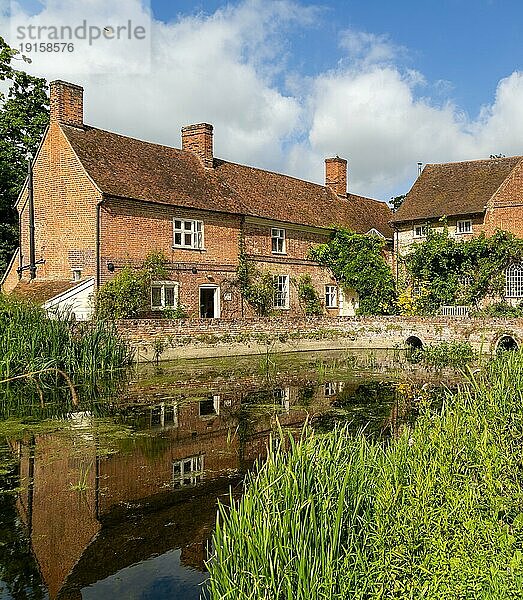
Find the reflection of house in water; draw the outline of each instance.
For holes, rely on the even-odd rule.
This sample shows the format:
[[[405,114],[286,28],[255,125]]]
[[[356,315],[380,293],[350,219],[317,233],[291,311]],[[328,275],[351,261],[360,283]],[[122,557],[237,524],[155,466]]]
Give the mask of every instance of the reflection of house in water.
[[[18,510],[29,531],[34,555],[51,598],[81,598],[80,590],[112,576],[123,569],[180,548],[179,570],[189,567],[204,571],[205,550],[214,525],[217,497],[222,494],[225,500],[229,485],[238,481],[242,473],[265,451],[268,437],[278,419],[283,428],[300,428],[308,414],[308,410],[292,409],[298,397],[296,388],[278,388],[269,391],[262,410],[257,410],[254,418],[248,415],[249,399],[245,393],[224,393],[205,396],[196,401],[162,403],[152,407],[123,409],[118,419],[138,430],[137,434],[116,440],[105,432],[103,426],[89,428],[90,436],[73,425],[70,431],[41,436],[11,444],[19,459],[19,469],[23,491],[18,498]],[[107,448],[115,443],[118,451],[114,453],[107,452]],[[75,421],[85,428],[87,416]]]

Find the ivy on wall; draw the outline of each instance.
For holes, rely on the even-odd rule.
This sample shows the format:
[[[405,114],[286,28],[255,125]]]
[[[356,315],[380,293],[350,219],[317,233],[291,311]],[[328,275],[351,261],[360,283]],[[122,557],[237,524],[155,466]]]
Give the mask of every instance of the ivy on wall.
[[[320,315],[324,312],[322,303],[318,294],[312,282],[312,278],[308,273],[300,276],[296,283],[298,293],[298,297],[300,305],[306,316],[307,315]]]
[[[237,270],[237,284],[242,297],[254,310],[258,316],[269,316],[273,310],[274,298],[274,281],[273,276],[270,272],[258,270],[254,264],[248,260],[243,240],[244,239],[240,238],[239,258]]]
[[[95,304],[96,317],[105,320],[137,317],[140,313],[150,310],[151,281],[168,279],[167,260],[161,252],[152,252],[146,258],[141,269],[135,269],[126,265],[114,278],[102,285],[96,295]]]
[[[392,272],[383,255],[384,240],[377,237],[358,234],[343,228],[337,228],[328,242],[310,249],[308,256],[330,270],[340,286],[346,289],[352,289],[356,291],[359,297],[359,305],[358,314],[367,315],[394,314],[396,307],[396,291]]]
[[[513,234],[499,230],[489,238],[482,233],[469,240],[457,240],[449,237],[448,228],[441,230],[428,229],[426,240],[413,246],[412,250],[404,259],[404,265],[410,285],[399,298],[399,304],[404,311],[413,314],[434,314],[442,305],[453,304],[462,304],[476,306],[486,298],[503,298],[505,287],[505,270],[512,264],[523,263],[523,240],[516,238]],[[413,286],[417,290],[414,298],[411,293]]]

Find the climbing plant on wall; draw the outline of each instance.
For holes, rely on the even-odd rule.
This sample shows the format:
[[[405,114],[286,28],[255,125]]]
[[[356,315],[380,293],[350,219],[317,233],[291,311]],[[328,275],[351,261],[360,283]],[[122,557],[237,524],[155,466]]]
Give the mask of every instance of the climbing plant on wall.
[[[167,260],[161,252],[152,252],[146,258],[140,269],[134,269],[130,266],[126,266],[112,279],[104,284],[97,293],[95,301],[96,315],[98,319],[117,319],[134,317],[145,311],[150,310],[151,281],[156,280],[163,280],[168,279]]]
[[[516,238],[513,234],[499,230],[489,237],[482,234],[468,240],[456,240],[449,236],[448,230],[445,226],[442,230],[428,229],[426,240],[413,246],[412,250],[404,259],[404,265],[411,283],[424,291],[417,299],[417,313],[433,314],[444,304],[459,304],[476,305],[486,297],[503,298],[505,286],[505,270],[509,265],[523,263],[523,240]]]
[[[239,288],[242,298],[253,308],[257,315],[262,316],[268,316],[272,311],[274,303],[274,282],[273,275],[267,271],[260,271],[253,263],[248,260],[243,240],[244,239],[240,238],[239,245],[239,260],[237,270],[237,278],[236,282]]]
[[[364,315],[391,314],[395,312],[396,291],[392,272],[383,255],[384,240],[377,237],[358,234],[343,228],[337,228],[328,242],[312,248],[309,252],[309,257],[330,270],[340,286],[347,289],[353,288],[359,295],[359,306],[358,313]]]
[[[299,302],[302,309],[306,315],[319,315],[323,314],[323,307],[319,296],[313,284],[311,276],[308,273],[300,276],[295,283],[297,288]]]

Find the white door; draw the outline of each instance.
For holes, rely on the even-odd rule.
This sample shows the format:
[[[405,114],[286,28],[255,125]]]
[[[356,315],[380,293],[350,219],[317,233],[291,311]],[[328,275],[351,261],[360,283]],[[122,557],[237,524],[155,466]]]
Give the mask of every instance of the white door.
[[[340,288],[339,291],[339,316],[355,316],[356,312],[359,307],[359,299],[358,295],[356,291],[351,289],[347,290]]]

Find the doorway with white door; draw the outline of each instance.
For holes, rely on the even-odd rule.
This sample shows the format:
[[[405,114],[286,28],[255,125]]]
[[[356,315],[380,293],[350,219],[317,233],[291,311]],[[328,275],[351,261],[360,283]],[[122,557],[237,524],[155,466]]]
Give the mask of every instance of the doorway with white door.
[[[220,288],[216,285],[202,285],[199,289],[199,308],[200,306],[199,315],[203,319],[210,318],[220,318]]]

